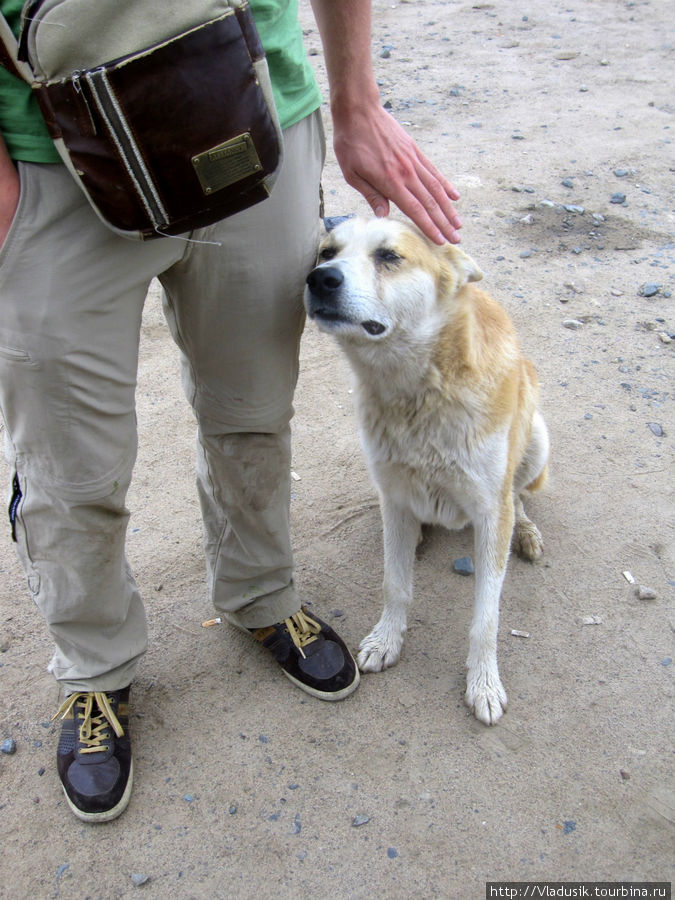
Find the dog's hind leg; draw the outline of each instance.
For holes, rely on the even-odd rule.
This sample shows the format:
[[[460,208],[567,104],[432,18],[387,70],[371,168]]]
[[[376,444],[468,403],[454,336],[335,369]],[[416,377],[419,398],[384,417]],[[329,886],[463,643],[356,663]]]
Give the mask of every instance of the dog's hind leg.
[[[520,493],[526,490],[532,492],[540,489],[545,483],[547,471],[549,451],[549,441],[548,432],[542,416],[535,411],[530,442],[514,479],[514,491],[515,523],[512,541],[512,549],[520,556],[529,560],[538,559],[542,554],[544,545],[540,531],[525,513]]]
[[[514,523],[514,511],[510,491],[505,490],[498,510],[474,522],[476,575],[474,614],[470,631],[469,650],[467,661],[467,685],[465,701],[478,719],[488,725],[493,724],[500,718],[507,704],[507,697],[499,676],[497,660],[497,639],[500,597],[506,569],[510,540]]]
[[[384,608],[380,619],[371,632],[361,641],[357,664],[363,672],[377,672],[395,664],[399,659],[407,624],[407,609],[412,599],[414,556],[420,532],[420,520],[407,509],[382,496],[382,513],[384,537],[384,580],[383,584]]]

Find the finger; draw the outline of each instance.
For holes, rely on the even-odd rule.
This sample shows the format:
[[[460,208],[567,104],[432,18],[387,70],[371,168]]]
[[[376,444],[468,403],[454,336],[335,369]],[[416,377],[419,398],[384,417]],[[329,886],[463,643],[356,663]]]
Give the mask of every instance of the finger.
[[[454,244],[459,243],[461,239],[456,227],[452,223],[441,211],[437,203],[428,194],[428,209],[414,192],[408,191],[398,197],[392,198],[401,211],[407,216],[435,243],[441,245],[447,241]]]
[[[433,181],[438,183],[444,194],[449,197],[452,201],[456,201],[460,199],[460,194],[454,186],[417,147],[417,156],[422,168],[421,171],[426,171]]]
[[[425,170],[418,173],[422,190],[417,195],[420,201],[436,224],[442,229],[447,221],[456,230],[462,227],[462,221],[449,196],[443,184],[439,183],[437,179]],[[415,193],[414,188],[410,188]]]
[[[348,180],[348,183],[360,193],[367,201],[375,215],[379,218],[385,217],[389,214],[390,208],[388,199],[383,195],[372,185],[364,179],[354,173]]]

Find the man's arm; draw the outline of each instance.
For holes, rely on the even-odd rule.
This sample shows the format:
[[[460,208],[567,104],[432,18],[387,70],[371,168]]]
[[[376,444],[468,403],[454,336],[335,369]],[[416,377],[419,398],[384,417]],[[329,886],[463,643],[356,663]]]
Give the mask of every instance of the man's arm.
[[[19,178],[17,170],[7,151],[4,141],[0,134],[0,247],[3,245],[15,214],[19,199]]]
[[[391,200],[435,242],[459,242],[458,229],[462,224],[452,203],[460,197],[455,189],[422,153],[411,138],[381,104],[371,60],[371,0],[311,0],[323,45],[330,92],[330,101],[334,130],[334,150],[345,179],[365,197],[377,216],[387,216]]]

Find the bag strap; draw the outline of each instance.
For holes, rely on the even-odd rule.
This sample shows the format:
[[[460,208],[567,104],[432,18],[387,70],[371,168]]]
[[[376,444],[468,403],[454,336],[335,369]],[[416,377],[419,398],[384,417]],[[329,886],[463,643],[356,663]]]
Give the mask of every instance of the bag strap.
[[[14,34],[9,24],[4,16],[0,15],[0,64],[12,74],[22,79],[32,86],[34,79],[32,69],[27,63],[23,62],[18,59],[18,43]]]

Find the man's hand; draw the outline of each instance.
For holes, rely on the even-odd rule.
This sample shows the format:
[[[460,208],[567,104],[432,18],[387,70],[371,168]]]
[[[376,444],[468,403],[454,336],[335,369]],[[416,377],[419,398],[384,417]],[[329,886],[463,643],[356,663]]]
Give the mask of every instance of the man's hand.
[[[455,188],[433,165],[393,117],[386,112],[378,102],[368,114],[352,112],[343,120],[334,114],[334,150],[346,181],[363,195],[377,216],[388,216],[391,201],[431,239],[440,245],[446,241],[457,244],[460,239],[458,231],[462,223],[452,203],[460,197]]]
[[[430,239],[440,244],[446,242],[459,243],[458,229],[462,224],[453,204],[459,197],[458,192],[438,171],[399,124],[382,107],[371,63],[371,19],[370,0],[311,0],[323,45],[330,90],[330,100],[334,129],[334,148],[338,162],[348,183],[362,193],[377,216],[387,216],[391,202],[414,221]]]
[[[0,247],[3,245],[15,215],[19,200],[20,187],[18,172],[7,151],[3,140],[0,135]]]

